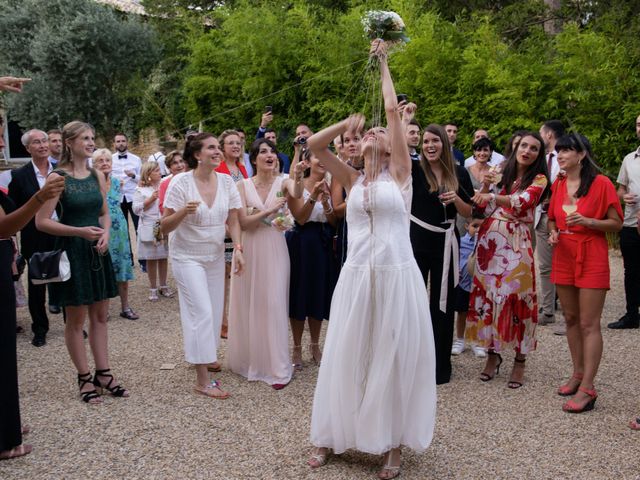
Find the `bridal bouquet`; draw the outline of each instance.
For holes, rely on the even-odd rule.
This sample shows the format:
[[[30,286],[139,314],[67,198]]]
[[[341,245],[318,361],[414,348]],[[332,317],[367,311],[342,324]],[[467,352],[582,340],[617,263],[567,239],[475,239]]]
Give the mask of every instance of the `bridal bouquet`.
[[[276,216],[271,222],[271,225],[277,229],[284,232],[290,230],[294,225],[294,218],[288,210],[280,211]]]
[[[373,10],[365,13],[362,19],[362,24],[366,35],[369,39],[374,40],[380,38],[389,43],[393,43],[400,42],[404,43],[409,41],[409,37],[406,36],[405,25],[402,19],[397,13],[389,11]]]

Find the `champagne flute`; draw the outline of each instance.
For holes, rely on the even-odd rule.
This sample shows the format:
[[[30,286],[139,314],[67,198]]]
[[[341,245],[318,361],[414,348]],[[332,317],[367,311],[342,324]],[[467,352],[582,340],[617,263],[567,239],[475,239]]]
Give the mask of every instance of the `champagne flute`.
[[[439,185],[438,190],[438,196],[442,205],[443,205],[444,217],[444,222],[442,223],[446,223],[448,221],[447,214],[447,209],[446,211],[447,206],[445,202],[441,200],[443,199],[440,197],[448,191],[445,185]]]

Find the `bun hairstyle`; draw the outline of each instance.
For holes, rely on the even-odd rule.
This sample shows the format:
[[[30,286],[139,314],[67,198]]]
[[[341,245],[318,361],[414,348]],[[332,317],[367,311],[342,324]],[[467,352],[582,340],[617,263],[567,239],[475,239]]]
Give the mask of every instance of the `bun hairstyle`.
[[[58,168],[62,168],[71,164],[71,150],[67,143],[74,140],[87,130],[91,130],[95,134],[94,128],[89,124],[78,120],[67,123],[63,128],[62,133],[62,142],[63,146],[61,158],[58,164]]]
[[[254,176],[257,172],[256,159],[259,153],[261,144],[267,144],[274,152],[277,156],[278,152],[275,144],[269,140],[263,137],[255,140],[251,146],[249,154],[249,159],[251,164],[253,168]],[[282,172],[283,165],[278,158],[279,168]]]
[[[185,162],[189,167],[191,169],[195,169],[198,165],[198,161],[195,157],[194,154],[201,151],[205,140],[211,138],[216,138],[213,134],[204,132],[205,133],[199,133],[190,137],[187,141],[184,151],[183,158]]]
[[[591,145],[588,139],[584,136],[578,133],[571,133],[560,137],[557,142],[555,148],[557,152],[564,150],[572,150],[581,153],[585,153],[585,157],[580,162],[580,185],[575,193],[576,199],[585,196],[588,192],[591,185],[598,174],[598,168],[594,160]]]

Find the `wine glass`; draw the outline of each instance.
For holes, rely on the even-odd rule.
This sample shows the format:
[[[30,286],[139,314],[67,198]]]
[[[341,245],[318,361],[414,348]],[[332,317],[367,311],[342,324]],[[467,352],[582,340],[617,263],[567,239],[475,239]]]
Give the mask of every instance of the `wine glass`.
[[[447,209],[446,211],[447,206],[445,202],[443,201],[442,200],[441,196],[449,191],[445,185],[439,185],[438,190],[438,197],[440,201],[443,206],[444,216],[444,223],[448,221],[447,214]]]

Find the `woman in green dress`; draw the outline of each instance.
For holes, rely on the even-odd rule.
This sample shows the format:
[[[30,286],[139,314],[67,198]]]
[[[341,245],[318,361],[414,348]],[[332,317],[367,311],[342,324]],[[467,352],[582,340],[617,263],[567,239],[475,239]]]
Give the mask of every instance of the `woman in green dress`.
[[[109,242],[109,251],[118,288],[121,305],[120,317],[136,321],[139,317],[129,305],[128,296],[128,282],[134,279],[133,267],[131,260],[131,251],[128,227],[121,208],[121,183],[119,179],[111,175],[112,169],[112,155],[109,149],[103,148],[95,151],[92,156],[92,165],[97,171],[102,172],[105,176],[107,195],[107,202],[111,224]]]
[[[102,399],[96,389],[106,389],[115,397],[127,397],[130,393],[118,384],[110,372],[107,341],[107,316],[109,299],[117,295],[116,283],[108,248],[111,223],[106,200],[106,187],[104,177],[88,167],[86,159],[94,152],[94,133],[91,125],[74,120],[63,127],[63,153],[57,169],[51,173],[51,177],[61,176],[65,178],[65,189],[63,194],[47,201],[36,217],[36,225],[39,230],[56,236],[56,247],[66,250],[70,262],[71,278],[64,282],[51,284],[51,301],[66,308],[65,342],[72,361],[78,372],[78,382],[82,401],[92,404],[102,403]],[[90,372],[81,329],[88,314],[90,327],[89,341],[95,363],[95,377]],[[50,219],[55,209],[59,222]]]

